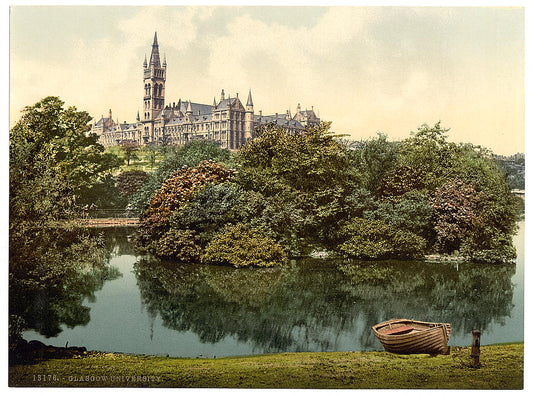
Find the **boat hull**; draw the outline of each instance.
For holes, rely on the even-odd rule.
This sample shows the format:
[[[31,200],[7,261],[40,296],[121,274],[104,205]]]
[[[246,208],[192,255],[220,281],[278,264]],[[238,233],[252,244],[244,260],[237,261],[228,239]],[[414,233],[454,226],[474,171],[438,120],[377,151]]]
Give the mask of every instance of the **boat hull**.
[[[386,351],[398,354],[449,354],[449,349],[447,343],[451,335],[451,324],[426,322],[404,319],[392,319],[373,326],[372,329],[375,335],[384,347]]]

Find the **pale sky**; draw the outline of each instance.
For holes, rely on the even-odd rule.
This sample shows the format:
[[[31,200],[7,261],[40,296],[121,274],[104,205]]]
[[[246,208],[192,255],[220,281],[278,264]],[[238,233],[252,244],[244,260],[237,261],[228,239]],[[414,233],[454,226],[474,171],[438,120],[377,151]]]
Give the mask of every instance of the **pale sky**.
[[[89,112],[96,119],[112,110],[114,120],[133,122],[142,105],[142,66],[145,54],[149,58],[153,36],[157,32],[161,57],[167,59],[166,104],[179,99],[208,104],[219,98],[221,89],[233,97],[238,93],[244,103],[251,88],[256,114],[262,109],[263,114],[284,113],[288,108],[293,114],[299,102],[303,109],[314,109],[322,119],[332,121],[333,132],[349,134],[354,139],[367,139],[383,132],[392,140],[404,139],[424,123],[431,125],[440,120],[443,127],[450,128],[449,136],[452,141],[478,144],[505,155],[524,151],[525,109],[524,48],[525,26],[523,8],[443,7],[353,7],[336,6],[276,7],[205,6],[201,7],[79,6],[13,6],[10,13],[10,127],[18,120],[21,109],[51,95],[58,96],[68,104]]]

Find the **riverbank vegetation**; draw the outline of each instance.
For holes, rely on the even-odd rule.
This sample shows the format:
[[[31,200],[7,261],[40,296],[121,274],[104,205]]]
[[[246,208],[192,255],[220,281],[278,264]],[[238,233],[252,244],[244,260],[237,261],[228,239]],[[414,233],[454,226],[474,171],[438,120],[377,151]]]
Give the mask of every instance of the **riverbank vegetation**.
[[[170,387],[193,388],[283,388],[378,389],[523,389],[523,343],[482,347],[481,367],[477,369],[470,367],[469,348],[453,348],[451,355],[434,357],[426,355],[396,355],[385,352],[288,353],[256,356],[207,359],[192,359],[127,355],[110,353],[93,353],[80,358],[41,361],[29,366],[14,366],[9,368],[9,381],[11,386],[68,387]]]
[[[303,256],[314,253],[353,259],[416,259],[428,254],[459,254],[466,260],[477,262],[511,263],[516,255],[512,243],[519,211],[519,201],[511,192],[504,175],[489,151],[473,145],[448,142],[445,129],[438,123],[431,127],[424,125],[401,142],[390,142],[382,135],[362,143],[355,149],[345,144],[330,132],[330,123],[309,128],[303,136],[289,135],[273,124],[256,131],[257,137],[246,144],[233,156],[223,157],[225,152],[205,142],[198,142],[162,162],[155,177],[133,199],[136,209],[141,211],[140,246],[155,242],[155,248],[149,248],[149,253],[167,258],[156,245],[160,239],[167,245],[182,246],[184,235],[195,244],[190,258],[181,252],[179,261],[199,262],[212,240],[222,238],[236,226],[253,229],[255,234],[274,249],[282,248],[290,256]],[[232,173],[219,180],[212,178],[196,186],[198,176],[206,166],[215,166],[214,161],[222,169]],[[166,185],[174,178],[179,178],[184,188],[177,200]],[[161,207],[161,199],[171,200],[174,204],[165,206],[164,217],[154,217],[151,213]],[[257,266],[272,265],[272,261],[257,259],[250,253],[248,261]],[[239,243],[233,243],[236,252],[245,241],[244,237]],[[154,227],[165,227],[165,233],[153,232]],[[229,259],[220,259],[218,263],[229,264]],[[211,253],[208,263],[217,263]],[[183,164],[194,153],[195,160]]]

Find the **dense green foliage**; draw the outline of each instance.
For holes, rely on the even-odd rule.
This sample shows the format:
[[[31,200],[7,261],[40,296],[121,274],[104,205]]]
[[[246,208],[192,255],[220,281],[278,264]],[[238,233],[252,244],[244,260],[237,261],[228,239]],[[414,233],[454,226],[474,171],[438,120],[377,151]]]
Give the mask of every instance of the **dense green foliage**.
[[[48,97],[33,105],[23,109],[21,118],[10,131],[10,223],[25,221],[48,220],[67,216],[75,211],[77,206],[84,203],[84,196],[99,182],[121,163],[116,156],[104,152],[104,147],[97,142],[98,136],[86,133],[90,130],[90,116],[85,111],[77,111],[76,107],[63,108],[64,103],[58,97]]]
[[[467,259],[484,262],[511,262],[516,256],[510,240],[516,228],[518,205],[491,153],[474,145],[448,143],[446,132],[438,122],[432,128],[424,124],[409,138],[399,142],[389,142],[383,134],[356,147],[345,144],[330,132],[330,123],[310,127],[303,135],[291,135],[274,125],[268,125],[256,130],[256,137],[241,148],[233,161],[209,145],[186,145],[181,151],[162,163],[157,176],[143,186],[142,193],[150,192],[156,184],[159,188],[142,214],[145,240],[158,239],[171,228],[174,232],[163,239],[167,245],[173,240],[180,245],[185,230],[194,232],[195,246],[204,249],[214,242],[229,236],[227,229],[244,223],[250,231],[282,246],[292,256],[305,255],[314,251],[329,251],[346,257],[360,259],[417,258],[427,253],[460,253]],[[205,157],[205,151],[235,165],[237,171],[229,183],[224,176],[216,182],[201,182],[195,187],[188,188],[196,182],[188,167],[179,173],[179,184],[166,172],[194,156]],[[237,254],[240,247],[233,241],[232,249]],[[218,259],[232,265],[220,253]],[[154,245],[150,252],[160,255]],[[220,164],[219,171],[228,168]],[[195,253],[191,260],[198,261]],[[166,181],[154,182],[165,177]]]
[[[199,238],[195,231],[171,228],[170,230],[162,234],[160,238],[151,241],[151,243],[147,245],[147,250],[162,258],[175,260],[181,262],[190,262],[194,263],[200,261],[200,255],[202,251],[199,245]]]
[[[137,241],[140,247],[157,256],[166,257],[175,257],[179,256],[186,261],[195,261],[199,257],[192,237],[189,244],[186,239],[186,235],[191,236],[195,228],[182,231],[172,225],[170,221],[175,212],[187,206],[196,193],[206,186],[221,183],[233,177],[234,171],[211,161],[204,161],[195,167],[186,167],[171,174],[163,183],[158,191],[151,199],[149,205],[140,218],[141,223],[137,235]],[[189,256],[179,251],[178,245],[188,246]]]
[[[176,149],[169,149],[165,150],[166,157],[160,162],[158,167],[155,171],[150,173],[146,181],[140,189],[130,197],[129,202],[134,212],[140,214],[149,204],[151,197],[158,191],[162,184],[172,173],[185,167],[194,167],[203,161],[210,160],[228,165],[228,167],[232,167],[232,157],[229,151],[222,149],[212,142],[201,140],[194,140]]]
[[[258,132],[258,137],[242,147],[236,158],[239,172],[237,181],[246,190],[255,192],[263,196],[265,205],[260,226],[267,228],[271,234],[294,253],[299,254],[314,246],[332,242],[337,225],[353,214],[350,199],[352,192],[357,185],[356,172],[351,163],[350,153],[329,131],[330,123],[323,123],[322,125],[309,128],[304,135],[290,135],[272,125],[268,125]]]
[[[151,199],[150,204],[141,217],[142,229],[148,232],[152,235],[156,235],[159,230],[164,230],[168,229],[170,217],[174,212],[185,204],[189,202],[196,192],[206,185],[223,182],[231,178],[234,172],[219,164],[209,161],[203,161],[198,166],[191,168],[187,167],[177,171],[170,175],[164,182],[159,190]]]
[[[114,181],[110,172],[121,163],[116,156],[104,152],[103,146],[97,143],[97,136],[88,133],[90,118],[88,114],[73,107],[63,108],[64,103],[58,97],[48,97],[33,105],[23,109],[21,118],[10,131],[10,200],[9,237],[10,313],[14,320],[20,323],[22,319],[27,327],[35,329],[46,335],[53,335],[60,331],[59,323],[73,325],[88,322],[88,309],[81,304],[84,297],[89,296],[111,273],[107,265],[107,256],[99,239],[90,237],[86,233],[64,228],[56,222],[79,216],[81,205],[98,198],[104,199],[113,193]],[[73,317],[81,317],[79,322]]]
[[[363,216],[370,219],[379,219],[396,227],[400,226],[426,239],[426,252],[448,253],[461,252],[466,259],[484,262],[510,262],[516,257],[510,236],[515,233],[520,201],[510,193],[510,188],[489,151],[473,145],[447,142],[446,130],[438,123],[431,127],[423,125],[409,138],[397,143],[387,143],[383,136],[366,144],[355,153],[357,168],[362,175],[370,168],[382,169],[383,165],[378,163],[384,152],[395,152],[388,168],[373,179],[380,180],[371,185],[371,198],[367,199],[367,207]],[[363,182],[363,186],[370,188],[368,183]],[[368,158],[364,162],[359,158]]]
[[[203,263],[212,264],[227,264],[237,267],[255,266],[258,267],[267,267],[276,266],[287,262],[287,256],[282,247],[266,236],[244,224],[240,223],[228,227],[218,234],[209,242],[201,259]]]
[[[219,184],[212,183],[201,189],[192,197],[188,203],[175,210],[170,219],[171,226],[176,229],[193,229],[200,234],[202,241],[201,245],[205,245],[224,225],[235,223],[244,215],[239,206],[243,192],[239,186],[233,182],[227,181]]]
[[[130,171],[125,171],[119,174],[117,178],[117,187],[120,192],[121,193],[126,196],[130,196],[140,190],[145,183],[148,177],[148,173],[144,171],[140,170],[132,170]]]
[[[426,253],[460,253],[470,260],[486,262],[511,262],[516,255],[510,241],[517,224],[518,206],[503,173],[491,153],[481,147],[447,142],[446,129],[438,123],[431,127],[423,125],[406,140],[390,143],[383,134],[358,145],[346,144],[331,132],[329,123],[309,127],[303,135],[291,135],[272,124],[256,129],[255,136],[234,155],[211,142],[195,140],[181,147],[146,148],[152,154],[152,166],[156,165],[156,155],[164,155],[156,170],[149,173],[138,171],[121,172],[117,178],[110,173],[119,161],[115,155],[105,153],[94,136],[88,135],[88,115],[71,108],[64,110],[58,98],[47,98],[24,111],[23,119],[11,131],[11,210],[14,218],[61,218],[81,203],[95,203],[101,207],[128,207],[140,216],[141,224],[136,239],[140,249],[167,259],[198,262],[208,248],[233,233],[227,229],[240,229],[269,242],[272,253],[279,244],[291,256],[305,255],[314,251],[328,251],[352,258],[378,259],[419,257]],[[219,256],[221,263],[234,264]],[[234,243],[235,253],[241,247]]]
[[[416,258],[422,256],[425,245],[424,239],[400,227],[396,228],[382,221],[362,218],[353,218],[351,222],[344,226],[342,230],[348,239],[339,246],[340,250],[345,256],[363,259],[404,258]]]

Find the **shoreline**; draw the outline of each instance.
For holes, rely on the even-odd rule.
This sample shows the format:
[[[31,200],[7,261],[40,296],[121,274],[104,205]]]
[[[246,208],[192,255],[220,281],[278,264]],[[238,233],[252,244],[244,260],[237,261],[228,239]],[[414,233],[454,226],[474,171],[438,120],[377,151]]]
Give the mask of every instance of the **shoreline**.
[[[497,345],[481,345],[480,369],[471,366],[470,347],[451,347],[450,355],[430,356],[426,354],[406,355],[393,354],[383,351],[282,353],[220,358],[191,358],[165,357],[98,352],[88,352],[84,355],[65,359],[38,360],[28,365],[9,366],[9,385],[19,387],[109,387],[214,388],[293,388],[372,389],[381,388],[398,389],[402,388],[447,389],[523,389],[524,343],[508,343]]]

